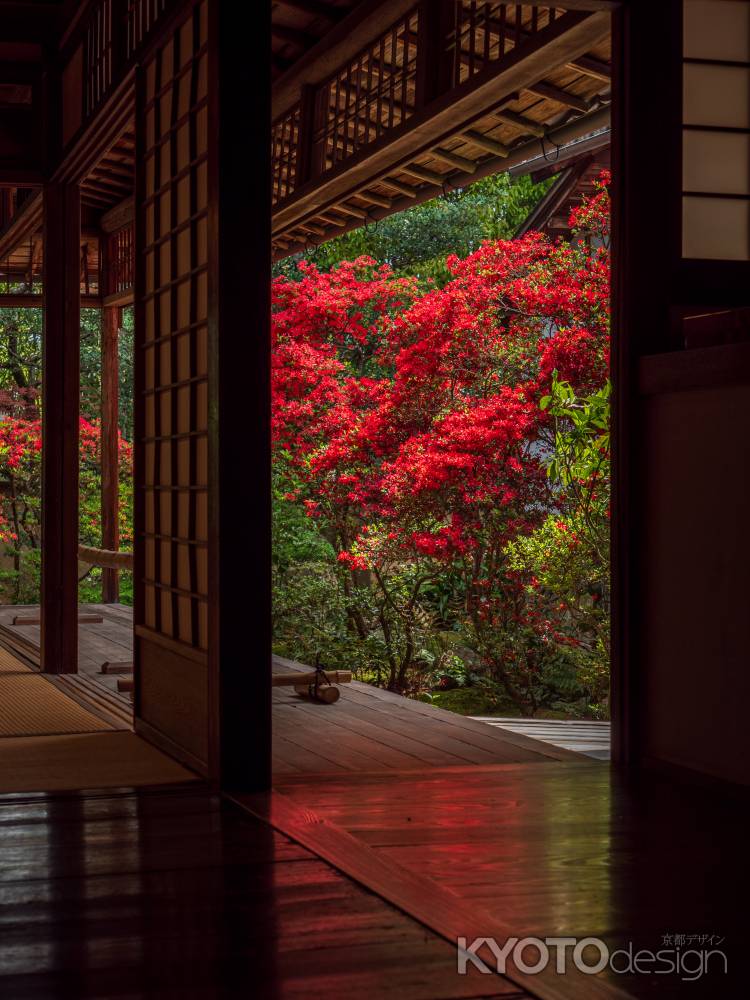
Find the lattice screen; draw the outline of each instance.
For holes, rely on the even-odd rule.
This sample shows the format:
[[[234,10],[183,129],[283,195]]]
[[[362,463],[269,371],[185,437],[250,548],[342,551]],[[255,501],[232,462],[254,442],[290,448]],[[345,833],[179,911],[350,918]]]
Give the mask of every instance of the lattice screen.
[[[202,650],[207,649],[208,537],[207,492],[208,467],[207,230],[207,157],[208,137],[207,4],[204,0],[144,67],[141,106],[143,138],[141,199],[138,206],[143,228],[142,330],[139,335],[139,382],[143,399],[142,431],[139,442],[143,483],[138,531],[142,549],[142,621],[136,622],[171,640]]]

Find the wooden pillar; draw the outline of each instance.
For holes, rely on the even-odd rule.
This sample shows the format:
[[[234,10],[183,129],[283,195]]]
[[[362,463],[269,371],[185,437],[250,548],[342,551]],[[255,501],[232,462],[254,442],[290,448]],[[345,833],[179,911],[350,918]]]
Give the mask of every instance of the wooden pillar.
[[[447,47],[447,41],[455,30],[456,13],[454,0],[422,0],[419,6],[415,106],[421,109],[452,87],[451,79],[453,50]]]
[[[647,574],[644,544],[650,498],[644,480],[645,459],[651,444],[645,434],[638,376],[641,358],[670,350],[670,311],[673,304],[676,262],[679,255],[681,167],[680,141],[682,76],[681,53],[682,0],[663,0],[658,5],[645,0],[632,0],[614,12],[612,41],[614,72],[612,133],[613,213],[613,336],[611,362],[613,386],[612,437],[612,682],[611,686],[612,760],[619,764],[638,764],[642,754],[642,733],[646,709],[644,694],[644,594]],[[655,95],[642,70],[656,59],[660,65],[659,95]],[[659,185],[654,185],[651,156],[659,148]],[[681,581],[675,581],[675,596],[680,593]]]
[[[47,182],[43,194],[44,228],[42,439],[42,561],[41,584],[41,666],[44,673],[77,673],[78,537],[80,289],[80,202],[78,185]]]
[[[211,528],[210,689],[211,715],[219,727],[217,776],[223,788],[238,791],[263,790],[271,785],[271,549],[270,360],[270,43],[270,6],[258,6],[254,28],[258,42],[251,59],[247,58],[246,39],[236,26],[236,6],[225,0],[210,0],[210,133],[218,137],[210,163],[209,200],[209,243],[213,256],[209,259],[210,407],[210,514]],[[237,336],[237,331],[248,329],[250,336]]]
[[[101,528],[101,544],[104,549],[117,550],[119,546],[119,523],[118,518],[119,492],[118,440],[119,384],[118,343],[121,320],[121,309],[116,306],[104,306],[101,311]],[[104,568],[102,572],[102,599],[104,603],[116,603],[119,599],[119,575],[117,570]]]

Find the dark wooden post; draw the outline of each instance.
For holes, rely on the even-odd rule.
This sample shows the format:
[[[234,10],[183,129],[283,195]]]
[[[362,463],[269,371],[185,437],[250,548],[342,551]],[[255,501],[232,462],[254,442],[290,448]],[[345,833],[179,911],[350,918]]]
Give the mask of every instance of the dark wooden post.
[[[42,399],[42,561],[41,584],[41,664],[43,672],[54,673],[77,672],[78,538],[80,287],[80,202],[78,185],[47,182],[43,194],[44,226],[44,311]]]
[[[442,93],[450,89],[452,82],[451,76],[457,42],[452,36],[455,26],[455,0],[422,0],[419,10],[416,76],[416,107],[421,109]],[[453,48],[449,47],[452,41]]]
[[[308,84],[302,87],[300,106],[300,118],[297,147],[296,187],[300,187],[309,180],[320,173],[321,166],[319,144],[315,144],[315,133],[319,124],[318,103],[316,99],[316,88]]]
[[[209,41],[210,130],[216,139],[210,163],[209,198],[209,245],[213,256],[209,259],[210,407],[210,538],[212,567],[209,646],[211,719],[218,724],[218,765],[214,770],[223,788],[238,791],[265,790],[270,784],[271,738],[271,567],[270,344],[270,43],[270,5],[258,6],[254,28],[258,42],[251,59],[247,57],[245,34],[237,30],[236,5],[223,0],[210,3]],[[236,335],[246,328],[250,336]]]
[[[101,518],[102,525],[101,542],[103,549],[117,550],[119,546],[119,529],[118,516],[119,494],[118,438],[119,382],[118,349],[119,330],[121,322],[121,309],[116,306],[104,306],[101,311]],[[117,570],[104,568],[102,572],[102,599],[104,603],[116,603],[119,599],[119,575]]]
[[[671,304],[675,303],[674,277],[680,242],[682,45],[682,0],[664,0],[656,5],[644,0],[632,0],[613,13],[612,47],[614,64],[612,138],[613,206],[613,344],[611,365],[613,385],[612,438],[612,681],[611,685],[612,759],[617,764],[637,764],[641,753],[644,716],[643,636],[644,582],[648,575],[644,565],[648,502],[652,502],[643,479],[649,440],[643,437],[642,406],[638,385],[639,358],[669,350]],[[643,66],[652,65],[657,58],[661,73],[658,100],[644,77]],[[655,148],[659,149],[660,185],[654,186],[650,158]],[[680,593],[680,585],[675,585],[675,600]]]

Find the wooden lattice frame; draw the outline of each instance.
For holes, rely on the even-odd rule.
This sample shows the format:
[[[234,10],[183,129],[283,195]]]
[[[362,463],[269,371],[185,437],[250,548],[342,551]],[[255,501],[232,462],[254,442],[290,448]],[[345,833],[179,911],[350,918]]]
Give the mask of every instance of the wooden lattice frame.
[[[141,178],[135,204],[143,226],[141,250],[142,290],[137,299],[142,323],[137,324],[137,381],[143,417],[136,443],[138,487],[141,494],[136,515],[140,599],[136,607],[136,626],[193,650],[208,649],[208,350],[207,346],[208,196],[207,164],[208,140],[207,6],[204,0],[144,66],[138,112],[143,124]]]
[[[113,232],[106,237],[106,270],[104,288],[104,295],[118,295],[132,290],[134,281],[134,256],[135,252],[134,235],[134,227],[132,223]]]
[[[113,77],[114,46],[113,41],[113,16],[115,9],[114,0],[101,0],[92,9],[86,29],[84,44],[85,69],[84,74],[85,84],[83,94],[84,106],[82,111],[85,120],[99,105],[109,90]]]
[[[324,109],[319,131],[313,137],[314,144],[321,147],[321,173],[333,168],[339,163],[355,155],[362,148],[380,137],[385,131],[399,126],[413,114],[415,109],[416,60],[419,14],[416,6],[391,26],[347,64],[336,71],[319,89]]]

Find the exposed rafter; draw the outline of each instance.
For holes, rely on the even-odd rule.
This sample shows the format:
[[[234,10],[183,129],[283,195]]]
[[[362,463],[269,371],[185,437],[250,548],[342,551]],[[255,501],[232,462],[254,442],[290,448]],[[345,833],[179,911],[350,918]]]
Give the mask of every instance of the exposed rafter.
[[[601,13],[569,13],[558,17],[527,41],[473,75],[450,95],[450,99],[418,110],[392,134],[366,144],[357,152],[278,205],[274,220],[274,232],[280,234],[320,212],[334,209],[344,197],[364,188],[400,172],[424,183],[440,185],[451,176],[438,172],[430,162],[419,163],[420,157],[429,156],[445,163],[463,175],[471,176],[477,169],[477,162],[450,141],[458,133],[467,143],[466,130],[480,134],[474,125],[508,99],[526,89],[533,91],[542,77],[548,77],[553,67],[561,67],[592,49],[609,33],[609,16]],[[589,96],[572,95],[550,82],[563,107],[583,112],[591,107]],[[484,153],[500,158],[508,144],[493,136],[486,139]],[[493,142],[498,144],[497,149],[486,148]]]

